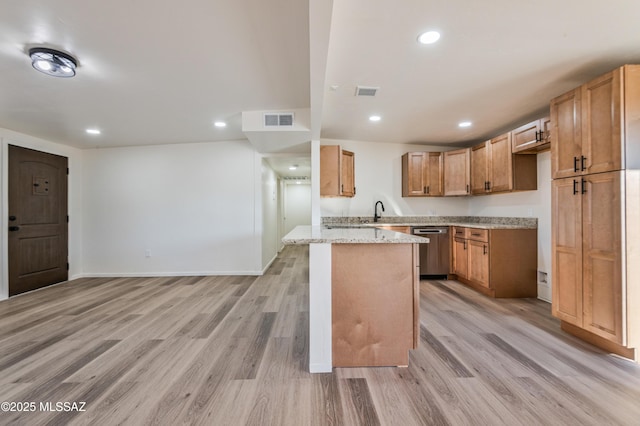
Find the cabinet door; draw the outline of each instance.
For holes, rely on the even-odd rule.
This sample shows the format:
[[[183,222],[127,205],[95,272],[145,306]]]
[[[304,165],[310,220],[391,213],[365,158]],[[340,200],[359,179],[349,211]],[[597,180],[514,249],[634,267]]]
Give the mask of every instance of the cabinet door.
[[[484,287],[489,288],[489,250],[488,243],[472,240],[468,240],[468,261],[469,265],[468,272],[468,279],[473,282],[483,286]]]
[[[621,83],[623,69],[619,68],[596,79],[582,86],[582,151],[580,165],[580,169],[586,174],[598,173],[619,170],[622,168],[622,131],[621,104],[622,92]]]
[[[320,146],[320,196],[341,196],[341,191],[340,187],[341,183],[340,175],[341,169],[341,151],[339,146],[335,145]]]
[[[427,159],[426,175],[427,183],[427,195],[434,196],[442,196],[444,192],[443,183],[443,156],[441,152],[430,152],[426,153]]]
[[[454,272],[458,277],[467,278],[468,276],[468,259],[467,240],[456,238],[454,240],[454,247],[453,251],[454,257]]]
[[[354,156],[353,152],[342,150],[341,155],[341,195],[349,197],[353,197],[355,194],[354,167]]]
[[[488,167],[488,147],[489,141],[486,142],[471,148],[471,194],[486,194],[488,191],[488,175],[487,171]]]
[[[552,125],[551,134],[551,155],[552,179],[574,176],[580,174],[580,158],[582,154],[581,123],[581,90],[579,88],[552,100],[550,106],[550,117]]]
[[[541,140],[542,145],[547,145],[547,150],[549,147],[549,145],[551,141],[551,121],[550,117],[546,117],[540,120],[540,122]],[[543,150],[542,148],[541,151]]]
[[[445,152],[444,155],[444,195],[447,196],[468,195],[470,192],[470,176],[469,157],[470,148]]]
[[[513,166],[510,134],[508,133],[489,140],[489,144],[488,185],[489,192],[500,192],[511,191],[513,188]]]
[[[552,278],[552,311],[553,315],[567,322],[581,327],[583,322],[582,269],[582,212],[581,181],[580,177],[552,180]]]
[[[582,183],[583,235],[583,296],[584,328],[593,333],[622,345],[627,344],[623,340],[622,295],[622,256],[621,229],[622,201],[621,172],[610,172],[600,174],[585,176]]]
[[[403,155],[402,161],[403,161],[403,186],[402,197],[425,196],[427,192],[428,171],[427,168],[428,166],[425,152],[410,152]]]
[[[537,120],[519,127],[511,132],[512,142],[512,152],[514,153],[527,150],[534,146],[538,145],[541,141],[540,128],[540,120]]]

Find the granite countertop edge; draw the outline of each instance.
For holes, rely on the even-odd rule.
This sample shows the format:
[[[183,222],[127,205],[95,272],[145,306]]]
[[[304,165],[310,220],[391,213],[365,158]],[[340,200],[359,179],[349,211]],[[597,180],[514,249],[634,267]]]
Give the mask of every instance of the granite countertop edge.
[[[429,243],[429,239],[423,237],[411,235],[393,231],[377,229],[373,226],[359,227],[354,226],[352,227],[328,228],[325,226],[297,226],[282,239],[283,244],[288,245],[296,245],[320,243],[343,244],[406,244]]]

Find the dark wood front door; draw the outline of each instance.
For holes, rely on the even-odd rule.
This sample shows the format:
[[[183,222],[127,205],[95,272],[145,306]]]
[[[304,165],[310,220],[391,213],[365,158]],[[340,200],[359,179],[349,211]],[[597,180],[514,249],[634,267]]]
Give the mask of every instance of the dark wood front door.
[[[9,197],[8,238],[9,250],[8,254],[9,266],[9,296],[14,295],[64,281],[68,279],[67,173],[68,159],[64,157],[9,145]]]

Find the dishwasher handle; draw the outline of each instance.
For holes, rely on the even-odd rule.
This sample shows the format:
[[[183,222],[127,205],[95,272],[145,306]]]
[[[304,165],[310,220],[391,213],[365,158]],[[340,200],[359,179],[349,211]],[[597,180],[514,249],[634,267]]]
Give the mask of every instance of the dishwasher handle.
[[[411,232],[415,235],[426,235],[441,234],[445,234],[449,231],[445,228],[414,228]]]

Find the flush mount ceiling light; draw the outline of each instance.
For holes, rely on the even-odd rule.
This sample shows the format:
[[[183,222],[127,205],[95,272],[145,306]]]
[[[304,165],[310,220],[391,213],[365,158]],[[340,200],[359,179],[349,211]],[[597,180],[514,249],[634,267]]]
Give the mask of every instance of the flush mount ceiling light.
[[[439,40],[440,36],[440,33],[436,31],[429,31],[423,33],[418,36],[418,42],[422,44],[432,44]]]
[[[297,165],[293,165],[289,167],[289,170],[295,170],[299,167]]]
[[[377,122],[381,120],[381,117],[378,115],[373,115],[369,117],[369,120],[373,122]]]
[[[47,75],[58,77],[72,77],[76,74],[75,70],[77,66],[76,60],[70,55],[64,52],[52,49],[40,47],[36,47],[29,50],[29,55],[32,61],[33,68]]]
[[[227,126],[226,122],[219,121],[215,121],[217,122],[214,122],[214,126],[218,128],[223,128]]]
[[[99,129],[91,128],[87,128],[86,131],[86,133],[94,135],[98,135],[102,133],[101,132]]]
[[[472,122],[468,121],[463,121],[461,122],[457,125],[461,128],[471,127],[472,126]]]

